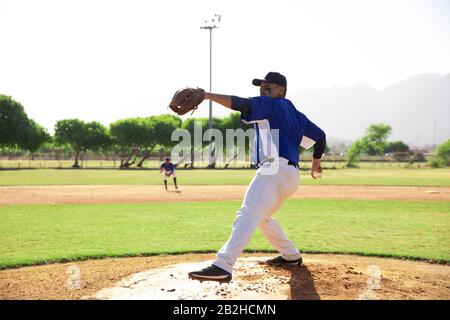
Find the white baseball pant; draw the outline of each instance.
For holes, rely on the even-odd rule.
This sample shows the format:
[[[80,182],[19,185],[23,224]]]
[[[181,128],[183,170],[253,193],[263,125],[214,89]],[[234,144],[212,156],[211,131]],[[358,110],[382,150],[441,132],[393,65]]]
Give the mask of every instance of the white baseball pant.
[[[176,176],[175,172],[172,172],[170,176],[169,176],[167,171],[164,171],[163,174],[163,180],[167,180],[169,178],[176,178]]]
[[[273,213],[280,208],[286,198],[287,198],[295,192],[299,184],[299,174],[297,168],[288,164],[288,160],[280,157],[278,170],[274,173],[273,166],[271,167],[271,163],[264,163],[257,171],[247,190],[241,207],[237,212],[232,229],[232,233],[226,244],[217,252],[215,260],[213,264],[231,273],[234,265],[237,259],[241,254],[244,248],[250,240],[253,233],[257,226],[259,226],[263,234],[284,258],[288,260],[294,260],[300,258],[301,254],[294,245],[287,237],[282,230],[278,222],[272,218]]]

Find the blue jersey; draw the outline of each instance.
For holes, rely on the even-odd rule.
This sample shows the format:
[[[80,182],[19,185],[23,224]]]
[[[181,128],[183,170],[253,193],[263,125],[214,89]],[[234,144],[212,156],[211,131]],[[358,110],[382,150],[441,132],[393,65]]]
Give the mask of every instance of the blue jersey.
[[[253,163],[258,165],[268,158],[274,158],[278,156],[285,158],[295,163],[299,162],[300,145],[306,149],[310,147],[317,141],[325,137],[325,132],[307,118],[305,115],[297,110],[290,100],[283,98],[276,98],[262,96],[249,99],[251,107],[250,114],[241,113],[242,120],[246,123],[253,123],[255,130],[255,138],[253,148]]]
[[[175,168],[173,164],[169,162],[170,163],[167,163],[163,162],[160,167],[160,169],[164,169],[164,171],[169,172],[167,171],[174,172],[175,170]]]

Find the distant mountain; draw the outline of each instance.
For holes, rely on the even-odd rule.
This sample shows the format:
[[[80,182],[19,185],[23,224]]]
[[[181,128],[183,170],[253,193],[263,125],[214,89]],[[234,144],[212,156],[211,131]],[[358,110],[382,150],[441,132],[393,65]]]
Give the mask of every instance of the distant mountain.
[[[382,90],[378,90],[366,85],[357,85],[350,87],[339,87],[291,92],[289,97],[300,110],[304,112],[311,120],[315,121],[326,131],[328,136],[346,140],[353,140],[363,135],[369,124],[374,123],[383,123],[391,125],[393,130],[390,140],[401,140],[414,147],[429,144],[439,143],[450,138],[450,74],[443,76],[436,74],[421,74],[389,86]]]

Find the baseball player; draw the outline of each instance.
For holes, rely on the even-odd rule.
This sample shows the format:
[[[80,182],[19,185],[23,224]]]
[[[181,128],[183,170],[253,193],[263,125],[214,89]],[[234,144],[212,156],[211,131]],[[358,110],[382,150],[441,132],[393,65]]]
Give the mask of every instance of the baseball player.
[[[210,93],[205,93],[205,99],[209,99],[233,110],[239,111],[244,122],[254,124],[255,132],[255,139],[253,151],[253,161],[258,169],[246,192],[241,208],[237,211],[230,238],[217,253],[215,261],[207,268],[189,273],[190,279],[226,282],[231,281],[233,266],[245,247],[249,242],[256,227],[260,228],[262,232],[272,245],[276,248],[280,255],[266,262],[271,266],[302,265],[302,258],[300,252],[287,237],[276,220],[272,218],[273,213],[279,209],[285,200],[297,190],[299,182],[298,166],[300,146],[307,148],[314,146],[311,174],[314,179],[320,176],[322,171],[320,164],[321,158],[326,146],[326,133],[295,108],[291,101],[285,98],[287,86],[286,78],[279,73],[269,72],[264,79],[254,79],[252,84],[260,87],[260,97],[246,98]],[[277,153],[273,152],[273,145],[277,140],[272,138],[271,129],[277,129],[278,137]],[[273,170],[273,163],[277,164],[276,170]]]
[[[175,167],[170,161],[170,158],[166,158],[164,162],[161,164],[160,168],[160,172],[163,173],[163,179],[166,191],[168,190],[167,183],[167,179],[170,177],[172,177],[174,182],[175,188],[176,189],[178,189],[176,180]]]

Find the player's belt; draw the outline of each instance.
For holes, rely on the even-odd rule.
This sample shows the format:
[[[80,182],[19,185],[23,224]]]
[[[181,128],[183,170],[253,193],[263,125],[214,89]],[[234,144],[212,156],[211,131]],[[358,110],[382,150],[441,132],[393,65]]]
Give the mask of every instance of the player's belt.
[[[271,162],[275,160],[272,158],[268,158],[264,160],[257,165],[255,166],[258,168],[263,165],[263,164],[267,162]],[[298,163],[296,163],[290,160],[288,160],[288,165],[291,165],[298,169],[299,169],[299,167]]]
[[[257,164],[256,165],[257,168],[260,168],[263,164],[267,162],[271,162],[275,160],[274,158],[267,158],[263,160]]]

